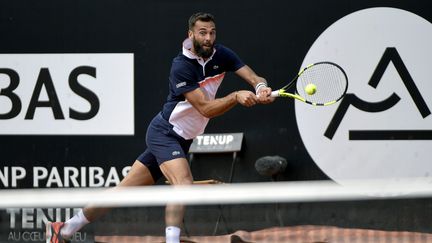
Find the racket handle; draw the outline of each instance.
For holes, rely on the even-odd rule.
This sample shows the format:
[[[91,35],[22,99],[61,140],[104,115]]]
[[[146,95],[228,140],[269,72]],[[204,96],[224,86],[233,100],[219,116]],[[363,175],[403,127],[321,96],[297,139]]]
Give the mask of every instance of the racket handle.
[[[270,95],[270,97],[279,97],[280,95],[279,94],[279,90],[275,90],[277,91],[272,91]]]

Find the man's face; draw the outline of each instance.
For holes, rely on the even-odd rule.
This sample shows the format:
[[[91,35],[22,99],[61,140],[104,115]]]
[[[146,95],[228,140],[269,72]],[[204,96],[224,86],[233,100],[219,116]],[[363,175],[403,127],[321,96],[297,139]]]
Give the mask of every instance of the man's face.
[[[191,38],[193,43],[193,50],[195,54],[203,58],[209,58],[213,53],[213,49],[216,37],[216,30],[214,22],[210,21],[211,22],[204,22],[198,20],[192,30],[189,31],[189,38]]]

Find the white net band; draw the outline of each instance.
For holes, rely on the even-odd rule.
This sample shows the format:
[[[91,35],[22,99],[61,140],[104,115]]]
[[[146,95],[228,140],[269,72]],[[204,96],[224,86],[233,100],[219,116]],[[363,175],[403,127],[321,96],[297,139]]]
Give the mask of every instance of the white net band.
[[[295,202],[331,201],[348,200],[358,200],[411,198],[432,197],[432,185],[430,179],[409,179],[399,180],[368,180],[350,181],[348,186],[342,186],[330,181],[285,182],[243,183],[212,185],[171,186],[128,187],[118,188],[86,188],[64,189],[24,189],[0,190],[0,208],[17,207],[79,207],[91,204],[95,206],[161,206],[170,203],[178,203],[190,205],[227,204]]]

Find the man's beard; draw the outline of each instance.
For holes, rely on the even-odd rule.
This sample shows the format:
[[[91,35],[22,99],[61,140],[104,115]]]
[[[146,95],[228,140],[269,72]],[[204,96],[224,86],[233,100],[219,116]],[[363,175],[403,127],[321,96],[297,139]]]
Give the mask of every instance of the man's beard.
[[[202,45],[195,40],[195,38],[193,38],[193,43],[194,49],[197,55],[203,58],[209,58],[213,53],[213,49],[214,43],[208,50],[204,49]]]

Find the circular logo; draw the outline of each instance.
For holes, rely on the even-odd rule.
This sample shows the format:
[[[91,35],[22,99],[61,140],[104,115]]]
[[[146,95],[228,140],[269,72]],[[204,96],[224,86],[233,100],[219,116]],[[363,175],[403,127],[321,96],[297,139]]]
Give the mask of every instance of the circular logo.
[[[301,66],[321,61],[329,61],[337,63],[346,71],[349,81],[348,93],[341,102],[325,107],[315,107],[299,101],[295,102],[296,119],[301,136],[308,153],[321,170],[332,179],[342,184],[348,180],[359,179],[385,179],[415,177],[423,178],[432,176],[432,162],[430,154],[432,147],[432,95],[428,94],[432,89],[432,69],[430,60],[432,52],[432,24],[418,15],[404,10],[392,8],[371,8],[352,13],[335,22],[320,35],[308,52]]]

